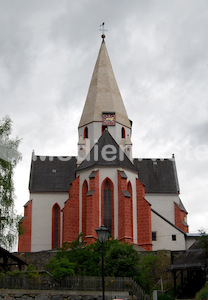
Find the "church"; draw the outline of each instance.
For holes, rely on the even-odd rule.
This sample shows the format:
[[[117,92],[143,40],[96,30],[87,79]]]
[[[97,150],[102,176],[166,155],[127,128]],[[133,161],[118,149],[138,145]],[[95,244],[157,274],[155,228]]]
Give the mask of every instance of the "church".
[[[82,233],[87,244],[93,243],[97,237],[95,229],[104,224],[108,229],[112,237],[123,242],[131,243],[147,251],[164,249],[171,250],[187,250],[188,233],[187,212],[181,200],[175,160],[174,155],[170,158],[144,159],[132,157],[132,122],[128,117],[126,109],[117,84],[106,46],[104,33],[100,48],[82,113],[78,128],[78,151],[77,156],[60,157],[56,156],[38,156],[33,151],[32,155],[29,185],[30,199],[24,206],[24,217],[21,224],[22,233],[19,237],[18,252],[31,252],[55,249],[62,246],[66,242],[70,243],[77,238],[78,234]]]

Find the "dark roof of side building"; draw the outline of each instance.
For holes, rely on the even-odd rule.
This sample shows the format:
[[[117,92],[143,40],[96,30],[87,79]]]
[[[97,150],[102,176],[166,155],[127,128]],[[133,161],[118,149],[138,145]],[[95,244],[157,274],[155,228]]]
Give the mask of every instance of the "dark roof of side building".
[[[179,187],[176,170],[175,161],[174,159],[134,159],[134,163],[139,173],[139,179],[145,186],[145,191],[148,193],[179,193]]]
[[[1,268],[7,271],[10,270],[10,267],[15,267],[13,266],[18,265],[19,269],[20,270],[23,265],[28,265],[27,263],[20,258],[18,257],[14,254],[8,251],[0,246],[0,258],[3,258],[4,263],[0,261],[0,270]]]
[[[30,192],[67,192],[69,189],[71,184],[75,178],[76,157],[61,157],[55,156],[51,157],[47,156],[37,156],[33,155],[31,165],[30,177],[29,188]]]
[[[206,265],[207,257],[205,250],[201,248],[200,242],[198,239],[189,249],[178,258],[176,260],[171,266],[170,269],[172,271],[188,269],[204,269]]]
[[[120,147],[108,131],[109,130],[104,130],[102,135],[86,157],[84,161],[78,166],[77,171],[83,170],[92,167],[98,167],[102,166],[107,167],[120,167],[129,170],[136,172],[134,173],[139,173],[136,167],[129,159],[126,155],[121,149]],[[105,159],[104,155],[102,155],[102,150],[106,150],[106,157],[109,159]],[[107,151],[109,152],[107,155]],[[97,151],[97,153],[94,152]]]

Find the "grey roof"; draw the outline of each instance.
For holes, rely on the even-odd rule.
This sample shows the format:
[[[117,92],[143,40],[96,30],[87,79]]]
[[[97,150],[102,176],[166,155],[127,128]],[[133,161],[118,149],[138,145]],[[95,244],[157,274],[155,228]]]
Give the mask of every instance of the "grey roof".
[[[199,233],[187,233],[187,237],[196,237],[197,238],[201,236],[201,234]]]
[[[179,208],[187,214],[188,214],[188,213],[183,204],[180,198],[179,200],[179,204],[176,203]]]
[[[68,191],[71,183],[76,177],[76,171],[83,170],[92,167],[98,167],[102,166],[107,167],[119,167],[139,173],[139,179],[145,186],[146,193],[167,193],[178,194],[179,189],[174,159],[134,159],[134,165],[127,157],[107,130],[105,130],[95,146],[98,151],[97,160],[95,153],[95,147],[93,147],[84,161],[77,168],[76,161],[77,163],[76,157],[66,157],[60,158],[56,156],[52,157],[46,156],[33,156],[31,167],[29,190],[32,192],[50,192]],[[115,156],[115,160],[107,161],[102,157],[101,152],[104,146],[108,145],[115,148],[116,154],[107,154],[107,157]],[[119,150],[123,153],[123,160],[119,160]],[[124,179],[126,176],[125,172],[119,172]],[[181,201],[180,206],[186,213],[186,211]],[[91,173],[90,176],[95,176],[96,173]]]
[[[205,251],[201,248],[199,240],[197,240],[194,244],[174,262],[175,263],[171,265],[170,270],[172,271],[188,269],[200,269],[205,267],[207,258]]]
[[[107,167],[121,167],[125,169],[133,171],[138,174],[138,171],[134,164],[133,164],[121,149],[119,146],[108,131],[109,130],[104,130],[103,133],[96,144],[94,146],[86,157],[86,158],[80,165],[77,169],[77,171],[83,170],[88,168],[97,166],[98,167],[102,166]],[[102,150],[106,150],[106,157],[109,159],[105,159],[104,155],[102,155]],[[107,154],[107,151],[112,152],[109,154]],[[112,150],[113,148],[114,152]],[[97,153],[94,152],[97,151]]]
[[[119,173],[123,179],[127,179],[128,178],[125,172],[123,171],[119,171]]]
[[[98,171],[92,171],[90,175],[89,174],[89,178],[95,178]]]
[[[15,264],[19,265],[19,267],[23,265],[28,265],[27,263],[20,258],[0,246],[0,257],[3,261],[3,263],[0,259],[0,267],[2,267],[4,269],[8,270],[8,267],[11,267],[15,265]]]
[[[131,194],[126,190],[122,190],[123,195],[127,198],[131,198]]]
[[[94,194],[95,190],[89,190],[86,195],[87,196],[92,196]]]
[[[139,173],[139,179],[145,186],[145,191],[148,193],[179,193],[179,188],[177,176],[176,172],[176,168],[174,159],[134,159],[134,163]]]
[[[66,192],[69,190],[71,182],[75,179],[76,157],[59,157],[55,156],[51,157],[47,156],[34,156],[33,154],[31,165],[29,188],[30,192]]]

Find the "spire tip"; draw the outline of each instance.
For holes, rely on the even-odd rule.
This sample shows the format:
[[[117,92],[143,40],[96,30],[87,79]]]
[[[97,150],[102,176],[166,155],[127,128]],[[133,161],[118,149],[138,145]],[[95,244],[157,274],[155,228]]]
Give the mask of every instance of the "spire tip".
[[[101,36],[104,42],[105,36],[104,32],[107,31],[104,27],[105,23],[104,22],[99,26],[103,28],[102,29],[98,29],[104,33],[101,35]]]

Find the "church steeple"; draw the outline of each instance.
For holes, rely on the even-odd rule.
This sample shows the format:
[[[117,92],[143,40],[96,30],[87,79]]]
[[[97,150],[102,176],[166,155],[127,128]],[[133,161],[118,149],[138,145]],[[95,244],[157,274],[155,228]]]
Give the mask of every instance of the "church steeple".
[[[115,78],[105,43],[104,39],[105,35],[102,35],[102,41],[96,64],[94,70],[91,81],[87,97],[81,118],[79,125],[79,128],[84,126],[92,122],[103,122],[103,112],[114,112],[115,116],[116,122],[128,128],[131,128],[131,125],[127,115],[125,107]]]
[[[125,148],[128,148],[128,152],[127,156],[131,159],[131,147],[126,144],[126,138],[131,136],[131,124],[128,118],[124,104],[115,78],[105,43],[105,36],[103,33],[102,37],[102,41],[101,45],[92,77],[87,96],[78,129],[79,135],[78,152],[81,154],[85,153],[83,158],[82,154],[77,164],[79,164],[100,138],[104,130],[107,129],[118,145],[125,151]]]

